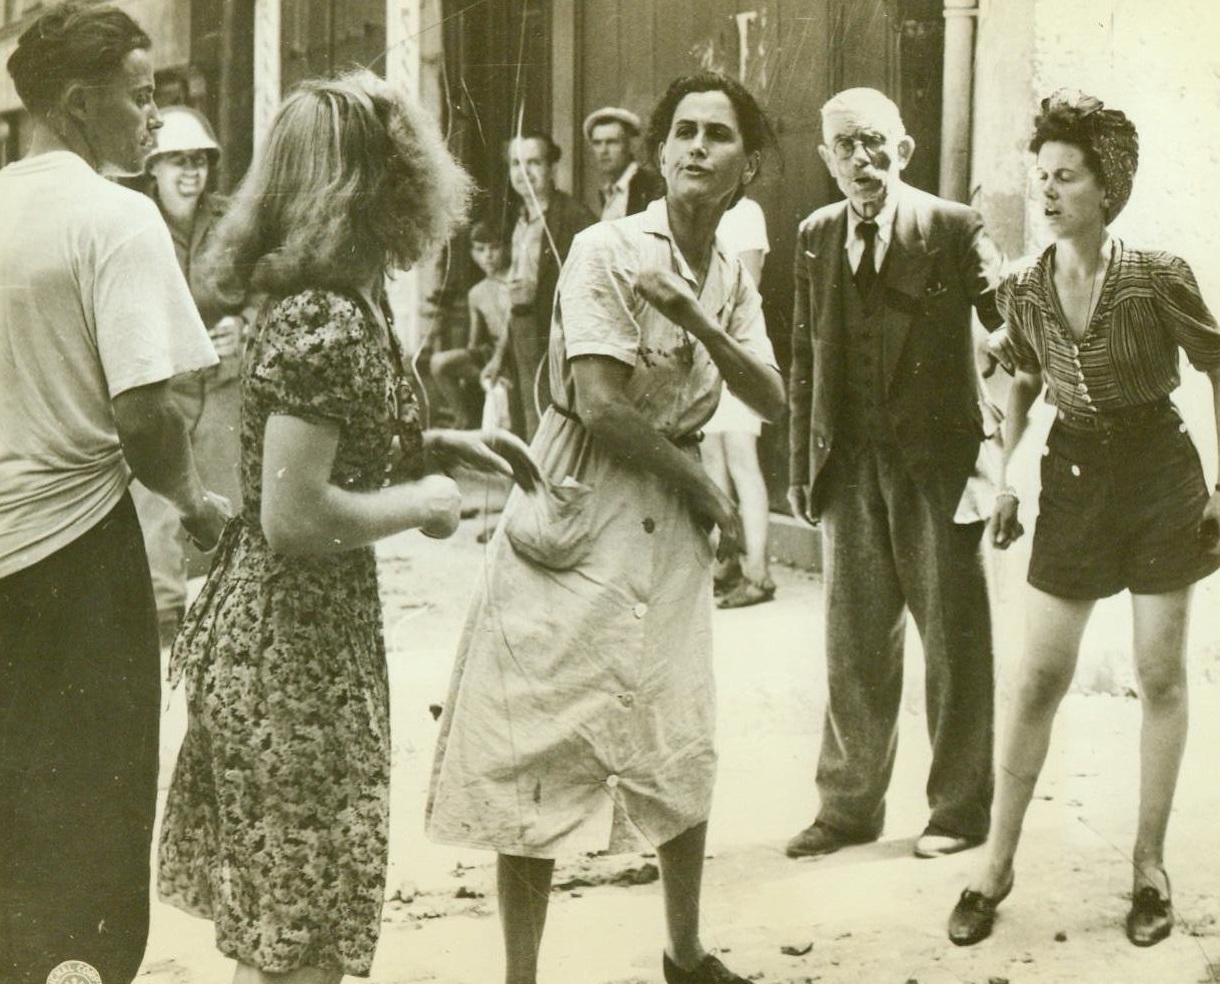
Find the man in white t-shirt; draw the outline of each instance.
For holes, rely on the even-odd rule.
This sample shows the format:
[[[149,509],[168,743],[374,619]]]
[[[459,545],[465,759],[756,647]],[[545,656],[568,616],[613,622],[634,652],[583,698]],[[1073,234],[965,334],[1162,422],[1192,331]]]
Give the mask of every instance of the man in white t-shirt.
[[[149,37],[118,8],[72,0],[45,13],[22,35],[7,67],[34,123],[28,157],[0,171],[0,407],[0,980],[40,983],[68,960],[90,965],[107,984],[132,981],[147,940],[149,859],[156,790],[160,674],[156,614],[141,534],[127,490],[132,474],[176,506],[188,533],[206,547],[215,543],[228,513],[228,503],[202,489],[184,426],[166,386],[171,377],[218,361],[178,266],[166,226],[151,200],[107,181],[99,172],[139,173],[158,125]]]

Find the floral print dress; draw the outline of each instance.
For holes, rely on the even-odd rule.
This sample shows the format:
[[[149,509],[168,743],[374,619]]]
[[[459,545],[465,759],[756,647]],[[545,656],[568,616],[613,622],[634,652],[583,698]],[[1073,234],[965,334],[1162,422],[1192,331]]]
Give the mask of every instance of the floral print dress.
[[[275,413],[339,423],[340,436],[330,481],[352,491],[370,491],[384,483],[396,434],[407,456],[418,456],[423,443],[417,405],[397,352],[387,348],[376,320],[353,296],[311,289],[267,306],[243,369],[242,459],[243,513],[228,524],[201,594],[190,610],[172,653],[171,680],[186,679],[188,727],[169,793],[160,839],[158,889],[163,900],[215,921],[220,952],[274,974],[306,966],[340,968],[349,975],[368,976],[378,934],[386,868],[389,762],[388,685],[374,552],[370,546],[332,554],[288,558],[271,550],[260,529],[263,441],[266,419]]]

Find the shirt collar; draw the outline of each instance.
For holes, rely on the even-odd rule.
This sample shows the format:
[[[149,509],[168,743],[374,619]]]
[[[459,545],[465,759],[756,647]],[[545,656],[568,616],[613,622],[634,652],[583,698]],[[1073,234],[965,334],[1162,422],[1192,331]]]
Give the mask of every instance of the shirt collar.
[[[872,220],[878,227],[877,239],[888,243],[891,239],[898,201],[902,186],[900,182],[896,182],[894,186],[887,195],[885,204],[881,210]],[[847,208],[847,241],[851,242],[860,223],[866,220],[855,211],[849,202]]]
[[[615,181],[604,186],[604,191],[608,197],[617,192],[624,192],[628,190],[629,183],[634,176],[638,169],[638,163],[632,160]]]
[[[673,264],[673,269],[689,283],[692,289],[698,293],[697,280],[686,259],[677,245],[669,221],[667,200],[661,197],[649,203],[640,215],[642,232],[660,237],[667,241]],[[731,268],[729,257],[718,237],[713,241],[711,258],[702,291],[699,295],[701,304],[710,312],[718,313],[730,297],[729,286],[726,275]]]
[[[531,216],[530,211],[523,199],[519,199],[518,221],[524,225],[529,225],[534,224],[542,220],[548,212],[551,201],[550,199],[542,205],[541,211]]]
[[[667,201],[664,197],[649,202],[642,214],[642,231],[664,238],[668,241],[678,272],[693,285],[697,282],[694,274],[677,245],[669,222]],[[728,264],[728,257],[719,238],[713,239],[713,261],[722,264]]]

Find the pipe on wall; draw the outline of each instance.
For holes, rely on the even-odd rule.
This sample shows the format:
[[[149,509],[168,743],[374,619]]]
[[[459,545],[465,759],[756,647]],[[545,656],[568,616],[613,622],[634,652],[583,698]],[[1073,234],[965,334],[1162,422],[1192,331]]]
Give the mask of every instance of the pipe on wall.
[[[939,180],[939,193],[944,198],[964,202],[970,199],[970,147],[976,25],[978,14],[978,0],[944,0],[945,33],[944,45],[941,148]]]

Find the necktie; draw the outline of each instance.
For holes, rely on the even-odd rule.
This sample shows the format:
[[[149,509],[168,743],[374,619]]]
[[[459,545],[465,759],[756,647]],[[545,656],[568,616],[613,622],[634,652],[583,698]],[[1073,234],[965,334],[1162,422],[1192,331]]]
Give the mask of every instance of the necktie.
[[[870,293],[877,276],[877,271],[875,263],[875,244],[878,231],[878,223],[871,221],[862,221],[857,226],[857,231],[863,241],[863,251],[854,275],[854,281],[861,294],[866,296]]]

